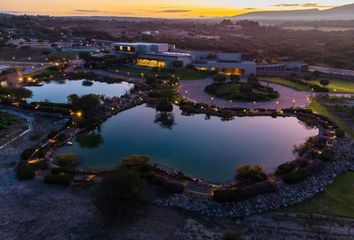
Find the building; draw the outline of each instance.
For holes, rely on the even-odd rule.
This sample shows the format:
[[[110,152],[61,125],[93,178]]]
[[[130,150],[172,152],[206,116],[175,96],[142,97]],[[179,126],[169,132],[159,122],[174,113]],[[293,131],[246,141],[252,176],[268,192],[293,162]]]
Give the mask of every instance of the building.
[[[206,71],[214,71],[228,75],[232,75],[234,74],[244,76],[249,76],[256,75],[256,65],[251,54],[241,53],[219,53],[197,52],[193,52],[193,65],[196,69]]]
[[[120,58],[125,58],[130,59],[136,66],[155,68],[155,67],[162,68],[183,68],[189,65],[193,65],[197,70],[206,71],[216,71],[228,75],[235,74],[243,76],[250,76],[256,74],[256,64],[253,60],[253,56],[251,54],[239,53],[221,53],[199,52],[176,52],[175,46],[165,43],[146,43],[142,42],[132,43],[125,43],[121,42],[112,44],[114,54]]]
[[[291,74],[295,74],[300,76],[307,72],[309,68],[308,64],[292,62],[281,62],[283,63],[269,64],[258,64],[257,67],[257,75],[270,76],[288,76]]]
[[[145,42],[127,43],[121,42],[112,44],[114,54],[121,58],[127,58],[131,59],[134,64],[138,66],[154,68],[156,67],[161,68],[183,68],[190,64],[191,64],[191,54],[187,53],[183,53],[175,52],[175,46],[165,43],[143,43]]]

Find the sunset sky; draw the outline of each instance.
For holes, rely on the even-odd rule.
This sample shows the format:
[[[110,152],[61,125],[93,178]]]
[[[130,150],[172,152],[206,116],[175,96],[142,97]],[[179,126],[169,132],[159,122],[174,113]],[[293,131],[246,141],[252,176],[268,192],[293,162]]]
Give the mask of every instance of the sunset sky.
[[[267,10],[286,10],[315,8],[324,9],[346,4],[354,3],[353,1],[339,0],[306,1],[295,0],[291,1],[259,0],[182,0],[128,0],[36,0],[0,0],[0,12],[6,12],[16,14],[20,14],[24,13],[31,14],[60,15],[95,16],[120,16],[143,17],[191,18],[221,16],[231,16],[252,11]]]

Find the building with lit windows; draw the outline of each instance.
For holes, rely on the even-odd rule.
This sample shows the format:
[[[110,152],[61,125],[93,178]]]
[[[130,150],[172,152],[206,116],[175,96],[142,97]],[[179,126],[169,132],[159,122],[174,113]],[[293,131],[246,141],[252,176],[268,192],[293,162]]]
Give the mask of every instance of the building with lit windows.
[[[220,53],[198,52],[193,52],[193,65],[196,69],[204,71],[212,71],[217,72],[228,75],[232,75],[249,76],[256,75],[256,65],[251,54],[241,53]]]
[[[154,68],[183,68],[190,64],[191,64],[191,54],[187,53],[183,53],[175,52],[175,46],[170,44],[162,43],[145,43],[141,42],[133,43],[125,43],[116,43],[112,44],[114,54],[122,58],[127,58],[131,59],[134,64],[138,66]]]
[[[221,53],[199,52],[176,52],[175,46],[165,43],[146,43],[142,42],[130,43],[125,43],[121,42],[112,44],[114,54],[121,58],[126,58],[131,60],[131,62],[138,66],[153,68],[183,68],[189,65],[193,65],[197,70],[206,71],[213,71],[222,73],[227,75],[238,74],[236,75],[247,76],[256,75],[256,65],[251,54],[239,53]]]

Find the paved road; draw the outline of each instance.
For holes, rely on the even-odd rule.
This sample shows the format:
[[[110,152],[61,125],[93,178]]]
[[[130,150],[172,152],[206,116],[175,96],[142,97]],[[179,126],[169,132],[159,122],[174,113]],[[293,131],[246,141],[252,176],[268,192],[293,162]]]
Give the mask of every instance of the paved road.
[[[212,83],[212,79],[208,79],[204,80],[180,80],[181,85],[179,90],[180,94],[187,98],[198,102],[210,104],[211,103],[215,104],[221,107],[230,107],[253,108],[255,104],[251,102],[233,101],[231,102],[227,100],[219,98],[213,97],[213,100],[211,100],[211,96],[204,91],[204,87]],[[311,103],[310,99],[311,93],[298,91],[278,84],[269,83],[269,86],[278,91],[281,96],[277,99],[265,102],[256,102],[256,108],[265,108],[270,109],[283,108],[289,108],[294,105],[297,107],[305,107]],[[295,103],[292,101],[295,100]]]
[[[341,69],[335,68],[331,68],[316,66],[310,66],[309,69],[311,71],[317,71],[329,74],[340,75],[346,76],[350,76],[354,77],[354,72],[353,70]]]

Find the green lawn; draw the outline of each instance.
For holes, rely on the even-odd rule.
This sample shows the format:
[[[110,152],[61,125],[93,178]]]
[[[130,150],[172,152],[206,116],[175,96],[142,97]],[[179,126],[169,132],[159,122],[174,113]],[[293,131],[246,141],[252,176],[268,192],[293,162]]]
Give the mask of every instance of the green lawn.
[[[325,116],[329,118],[335,122],[339,127],[345,131],[354,139],[354,129],[353,129],[328,110],[325,106],[320,103],[317,99],[313,98],[311,104],[307,107],[310,109],[315,113],[317,113]]]
[[[182,79],[191,80],[201,80],[205,79],[210,76],[210,73],[206,72],[198,71],[194,69],[187,68],[183,68],[181,69],[176,69],[175,71],[175,75],[176,75]],[[154,71],[150,69],[131,66],[121,66],[117,68],[117,70],[122,72],[134,74],[142,74],[140,73],[149,74],[159,74],[159,72],[158,71]]]
[[[354,218],[354,172],[348,172],[344,174],[337,177],[334,183],[327,187],[324,192],[319,194],[312,198],[292,207],[288,208],[288,210],[293,212],[314,213],[341,216],[347,217]]]
[[[354,93],[354,82],[340,80],[334,79],[329,79],[330,83],[327,87],[328,88],[330,92]],[[260,81],[261,80],[286,86],[299,91],[311,91],[311,88],[303,85],[298,84],[280,77],[259,77]],[[308,81],[301,79],[300,80],[307,82],[305,83],[317,84],[315,85],[321,86],[319,82],[319,80],[314,80]]]
[[[302,85],[296,83],[285,79],[280,77],[259,77],[260,82],[261,81],[265,81],[281,85],[294,89],[298,91],[311,91],[311,89],[309,87]]]
[[[330,84],[326,87],[329,88],[330,92],[337,92],[350,93],[354,93],[354,82],[345,81],[341,80],[330,79]],[[309,83],[316,84],[320,86],[319,80],[311,80],[313,81],[309,81]],[[333,90],[336,89],[336,91]]]

